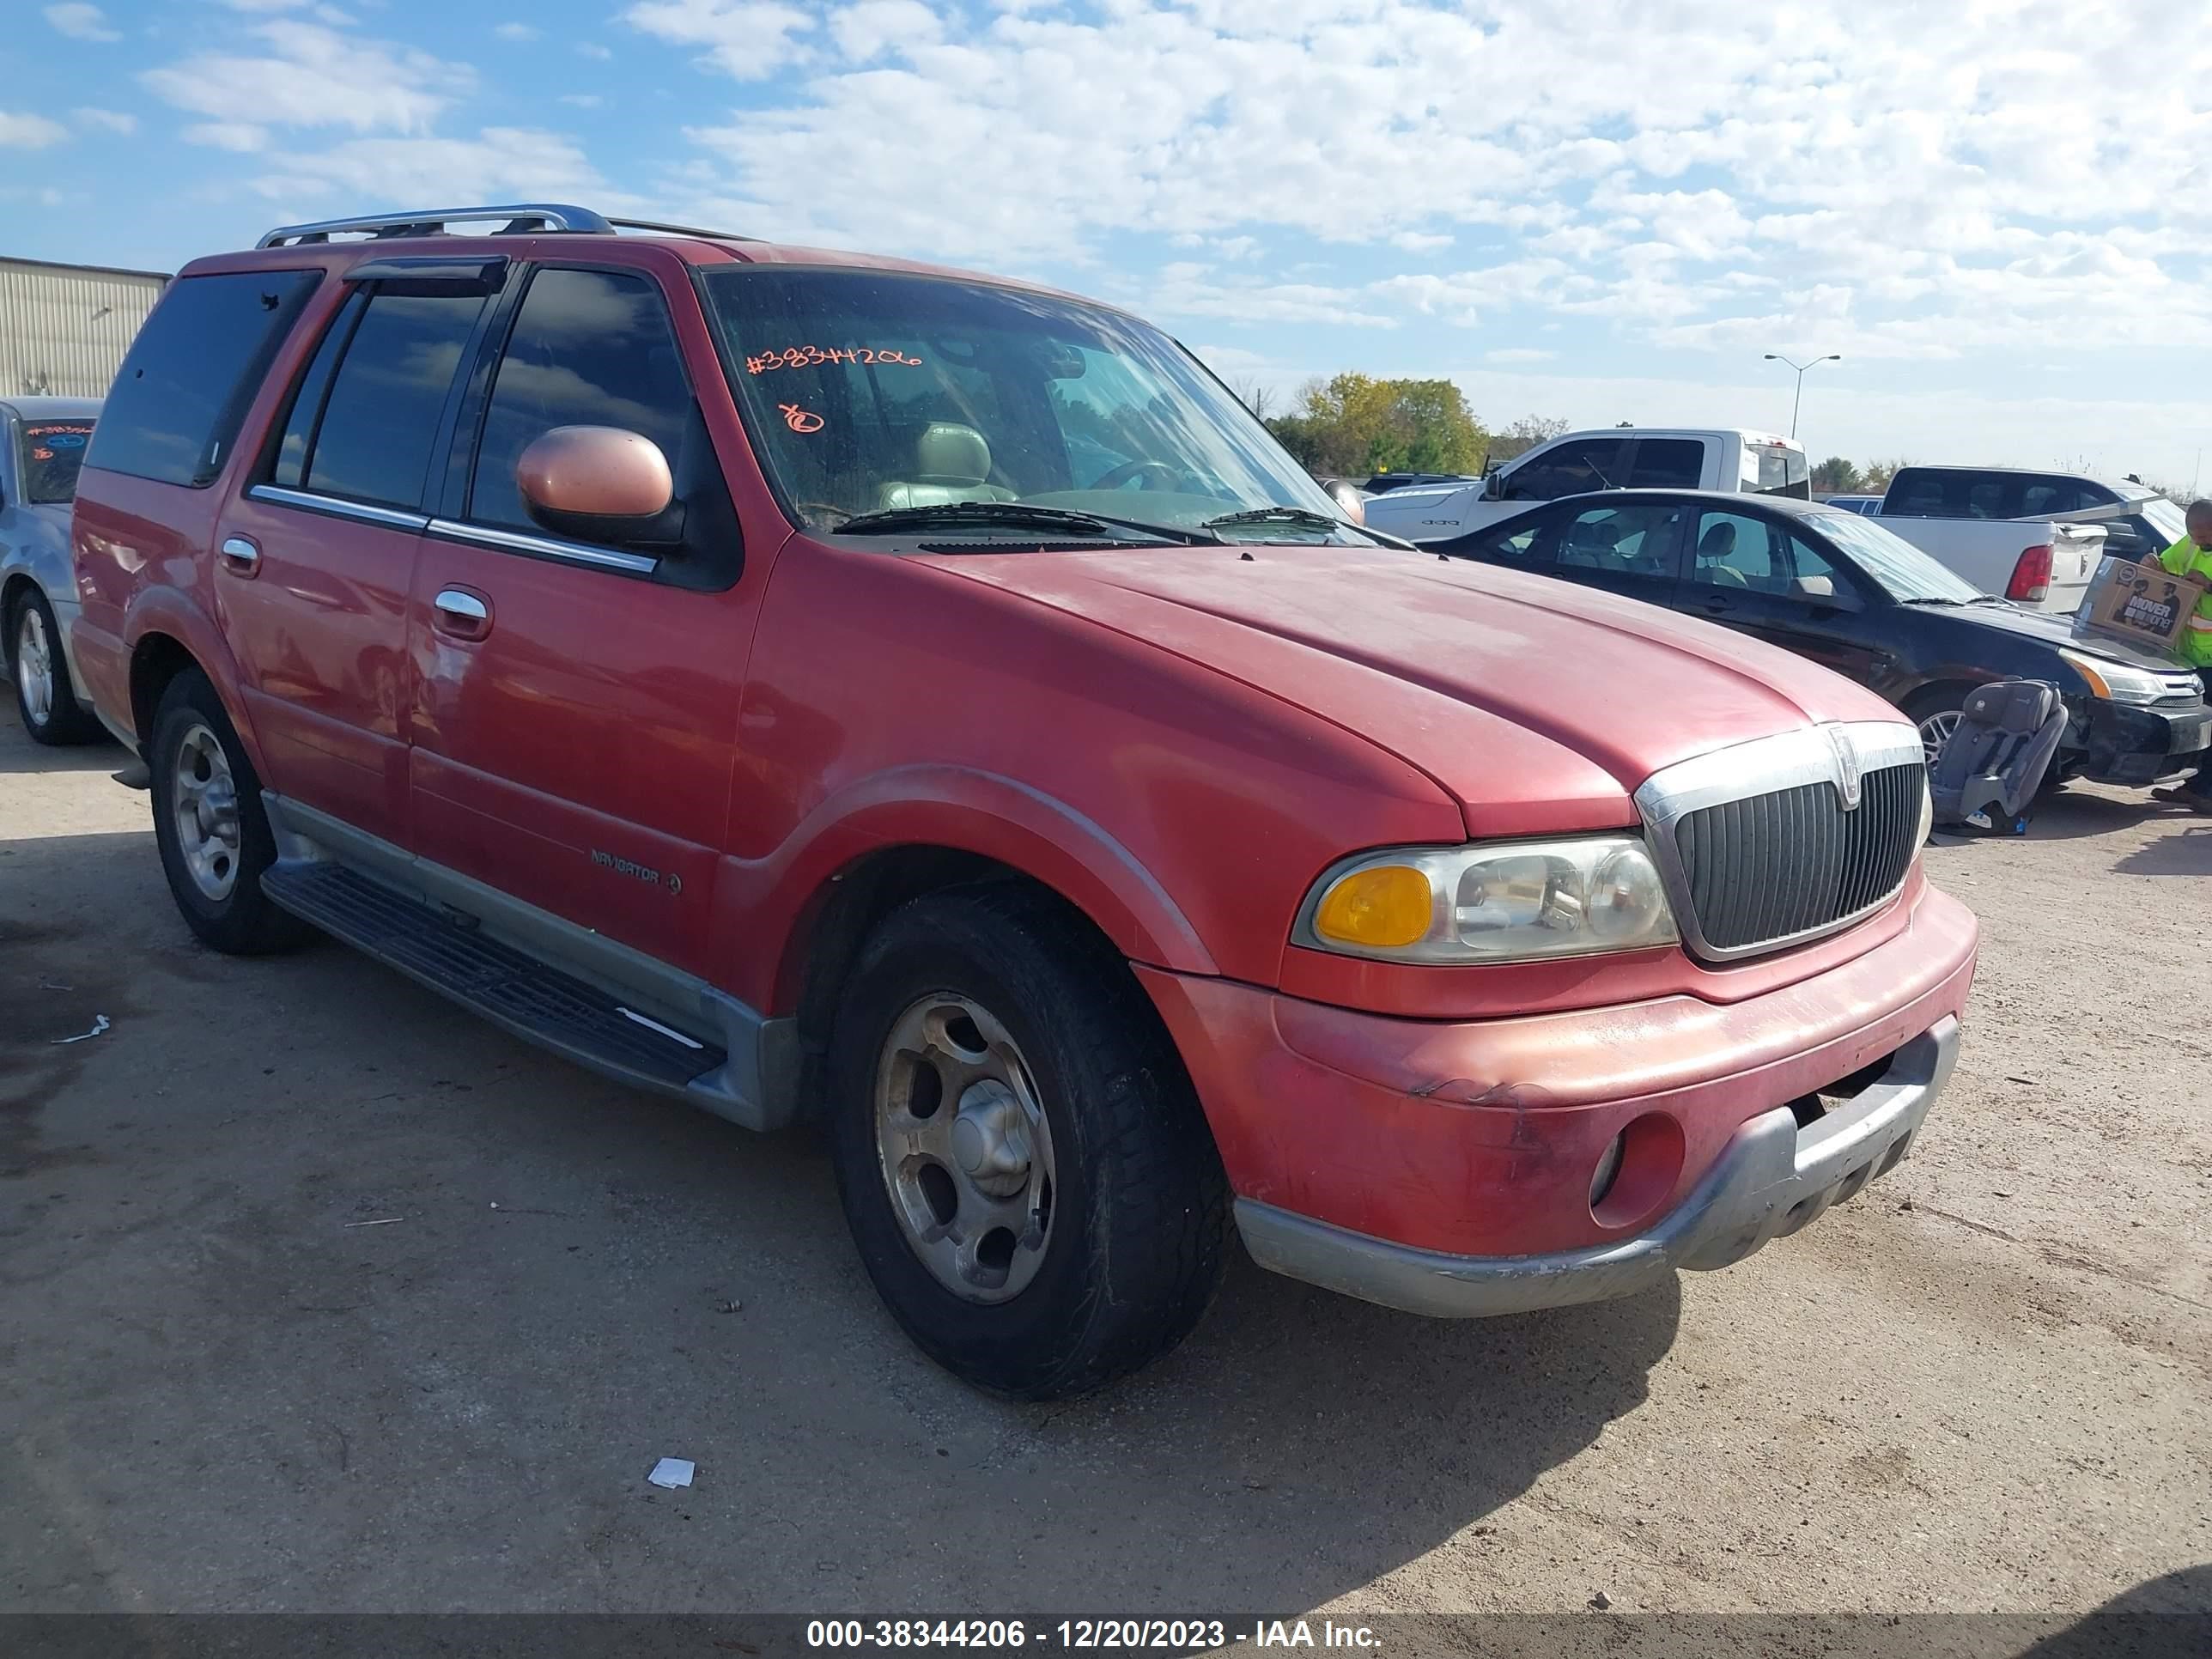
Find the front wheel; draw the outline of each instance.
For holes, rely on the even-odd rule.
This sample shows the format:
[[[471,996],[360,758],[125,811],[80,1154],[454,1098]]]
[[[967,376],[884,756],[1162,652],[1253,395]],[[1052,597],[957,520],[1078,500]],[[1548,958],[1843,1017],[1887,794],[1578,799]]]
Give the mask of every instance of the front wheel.
[[[1037,1401],[1080,1393],[1139,1368],[1177,1344],[1202,1315],[1220,1276],[1228,1224],[1228,1187],[1197,1100],[1158,1016],[1120,958],[1056,899],[1011,884],[988,884],[926,896],[892,913],[870,940],[840,998],[830,1066],[830,1144],[842,1201],[865,1267],[893,1316],[929,1357],[972,1385],[1009,1397]]]
[[[95,716],[76,696],[57,619],[43,594],[33,587],[23,592],[4,616],[8,665],[14,682],[21,719],[28,735],[36,742],[51,746],[79,745],[98,740],[106,735]]]
[[[1943,745],[1956,731],[1963,717],[1966,690],[1962,687],[1938,687],[1910,701],[1905,712],[1914,720],[1923,746],[1923,762],[1932,774]]]

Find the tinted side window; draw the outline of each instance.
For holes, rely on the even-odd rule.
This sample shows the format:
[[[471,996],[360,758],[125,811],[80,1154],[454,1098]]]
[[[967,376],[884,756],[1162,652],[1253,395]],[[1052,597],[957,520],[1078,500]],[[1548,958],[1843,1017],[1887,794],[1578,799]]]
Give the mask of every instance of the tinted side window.
[[[366,291],[356,289],[336,314],[293,393],[272,468],[271,481],[283,488],[301,487],[310,443],[329,393],[332,376],[366,303]]]
[[[432,448],[448,391],[486,300],[477,295],[410,295],[379,293],[371,295],[338,364],[305,459],[301,487],[314,492],[403,507],[420,506]]]
[[[571,424],[605,425],[637,432],[659,445],[682,480],[682,453],[691,422],[692,399],[664,300],[651,281],[633,274],[555,268],[539,270],[524,296],[491,391],[471,490],[469,517],[487,524],[541,531],[526,513],[515,483],[515,465],[525,447],[551,428]]]
[[[1628,488],[1694,489],[1699,487],[1703,474],[1705,445],[1695,439],[1648,439],[1638,441]]]
[[[1509,566],[1532,568],[1549,564],[1559,520],[1557,514],[1545,514],[1460,538],[1440,546],[1483,560]]]
[[[2103,502],[2106,493],[2100,490],[2093,493],[2075,480],[2058,477],[2027,479],[2016,517],[2034,518],[2073,513]]]
[[[1565,443],[1506,475],[1501,483],[1503,499],[1552,500],[1568,495],[1620,486],[1624,441],[1599,437]]]
[[[1557,554],[1559,565],[1580,567],[1605,574],[1665,578],[1672,576],[1673,524],[1677,509],[1668,504],[1632,503],[1620,507],[1598,506],[1586,507],[1568,522]]]
[[[1884,499],[1883,511],[1887,514],[1916,516],[1955,516],[1955,512],[1946,504],[1946,475],[1937,472],[1909,469],[1898,473]]]
[[[174,282],[139,332],[109,392],[88,455],[88,465],[161,482],[202,487],[212,482],[228,460],[237,430],[272,358],[323,273],[313,270],[215,274],[180,278]]]
[[[1699,584],[1771,592],[1778,591],[1778,576],[1788,565],[1781,549],[1788,543],[1786,534],[1759,519],[1737,514],[1706,513],[1698,520],[1691,579]]]

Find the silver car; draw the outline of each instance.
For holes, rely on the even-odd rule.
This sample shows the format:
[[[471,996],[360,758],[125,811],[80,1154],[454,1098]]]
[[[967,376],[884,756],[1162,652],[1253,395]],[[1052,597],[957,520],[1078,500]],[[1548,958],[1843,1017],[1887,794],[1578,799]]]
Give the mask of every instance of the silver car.
[[[68,634],[79,611],[70,548],[70,514],[79,468],[101,404],[99,398],[24,397],[0,402],[0,641],[25,728],[35,741],[56,745],[91,742],[106,735],[76,670]]]

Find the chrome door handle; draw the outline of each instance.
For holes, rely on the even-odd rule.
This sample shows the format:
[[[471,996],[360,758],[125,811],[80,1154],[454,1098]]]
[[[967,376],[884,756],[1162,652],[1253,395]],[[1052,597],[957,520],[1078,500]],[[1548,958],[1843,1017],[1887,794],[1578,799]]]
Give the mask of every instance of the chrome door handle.
[[[234,536],[226,538],[221,545],[220,552],[226,566],[236,574],[250,576],[257,572],[261,556],[259,548],[250,538]]]
[[[489,608],[474,595],[455,589],[440,591],[434,600],[435,607],[443,614],[458,621],[482,623],[489,619]]]
[[[479,639],[488,634],[490,625],[490,608],[478,595],[459,588],[447,588],[437,592],[433,601],[434,626],[442,633],[465,639]]]

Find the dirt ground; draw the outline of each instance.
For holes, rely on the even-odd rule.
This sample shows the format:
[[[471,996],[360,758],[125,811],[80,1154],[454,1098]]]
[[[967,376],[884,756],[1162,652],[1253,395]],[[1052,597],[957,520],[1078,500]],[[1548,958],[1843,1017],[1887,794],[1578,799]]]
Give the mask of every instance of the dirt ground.
[[[1136,1381],[1074,1405],[1018,1408],[976,1396],[920,1359],[883,1314],[848,1244],[826,1164],[805,1135],[763,1140],[547,1059],[334,944],[278,961],[230,961],[198,947],[170,905],[141,795],[111,782],[120,750],[37,750],[13,721],[0,727],[0,1605],[22,1610],[697,1610],[1173,1613],[1581,1609],[1599,1591],[1620,1610],[2084,1610],[2212,1553],[2212,823],[2151,806],[2140,793],[2076,788],[2045,811],[2029,841],[1938,847],[1931,870],[1983,916],[1985,950],[1960,1073],[1909,1162],[1856,1202],[1739,1267],[1620,1304],[1494,1322],[1431,1324],[1237,1267],[1197,1337]],[[643,1477],[662,1455],[697,1462],[691,1490],[659,1492]]]

